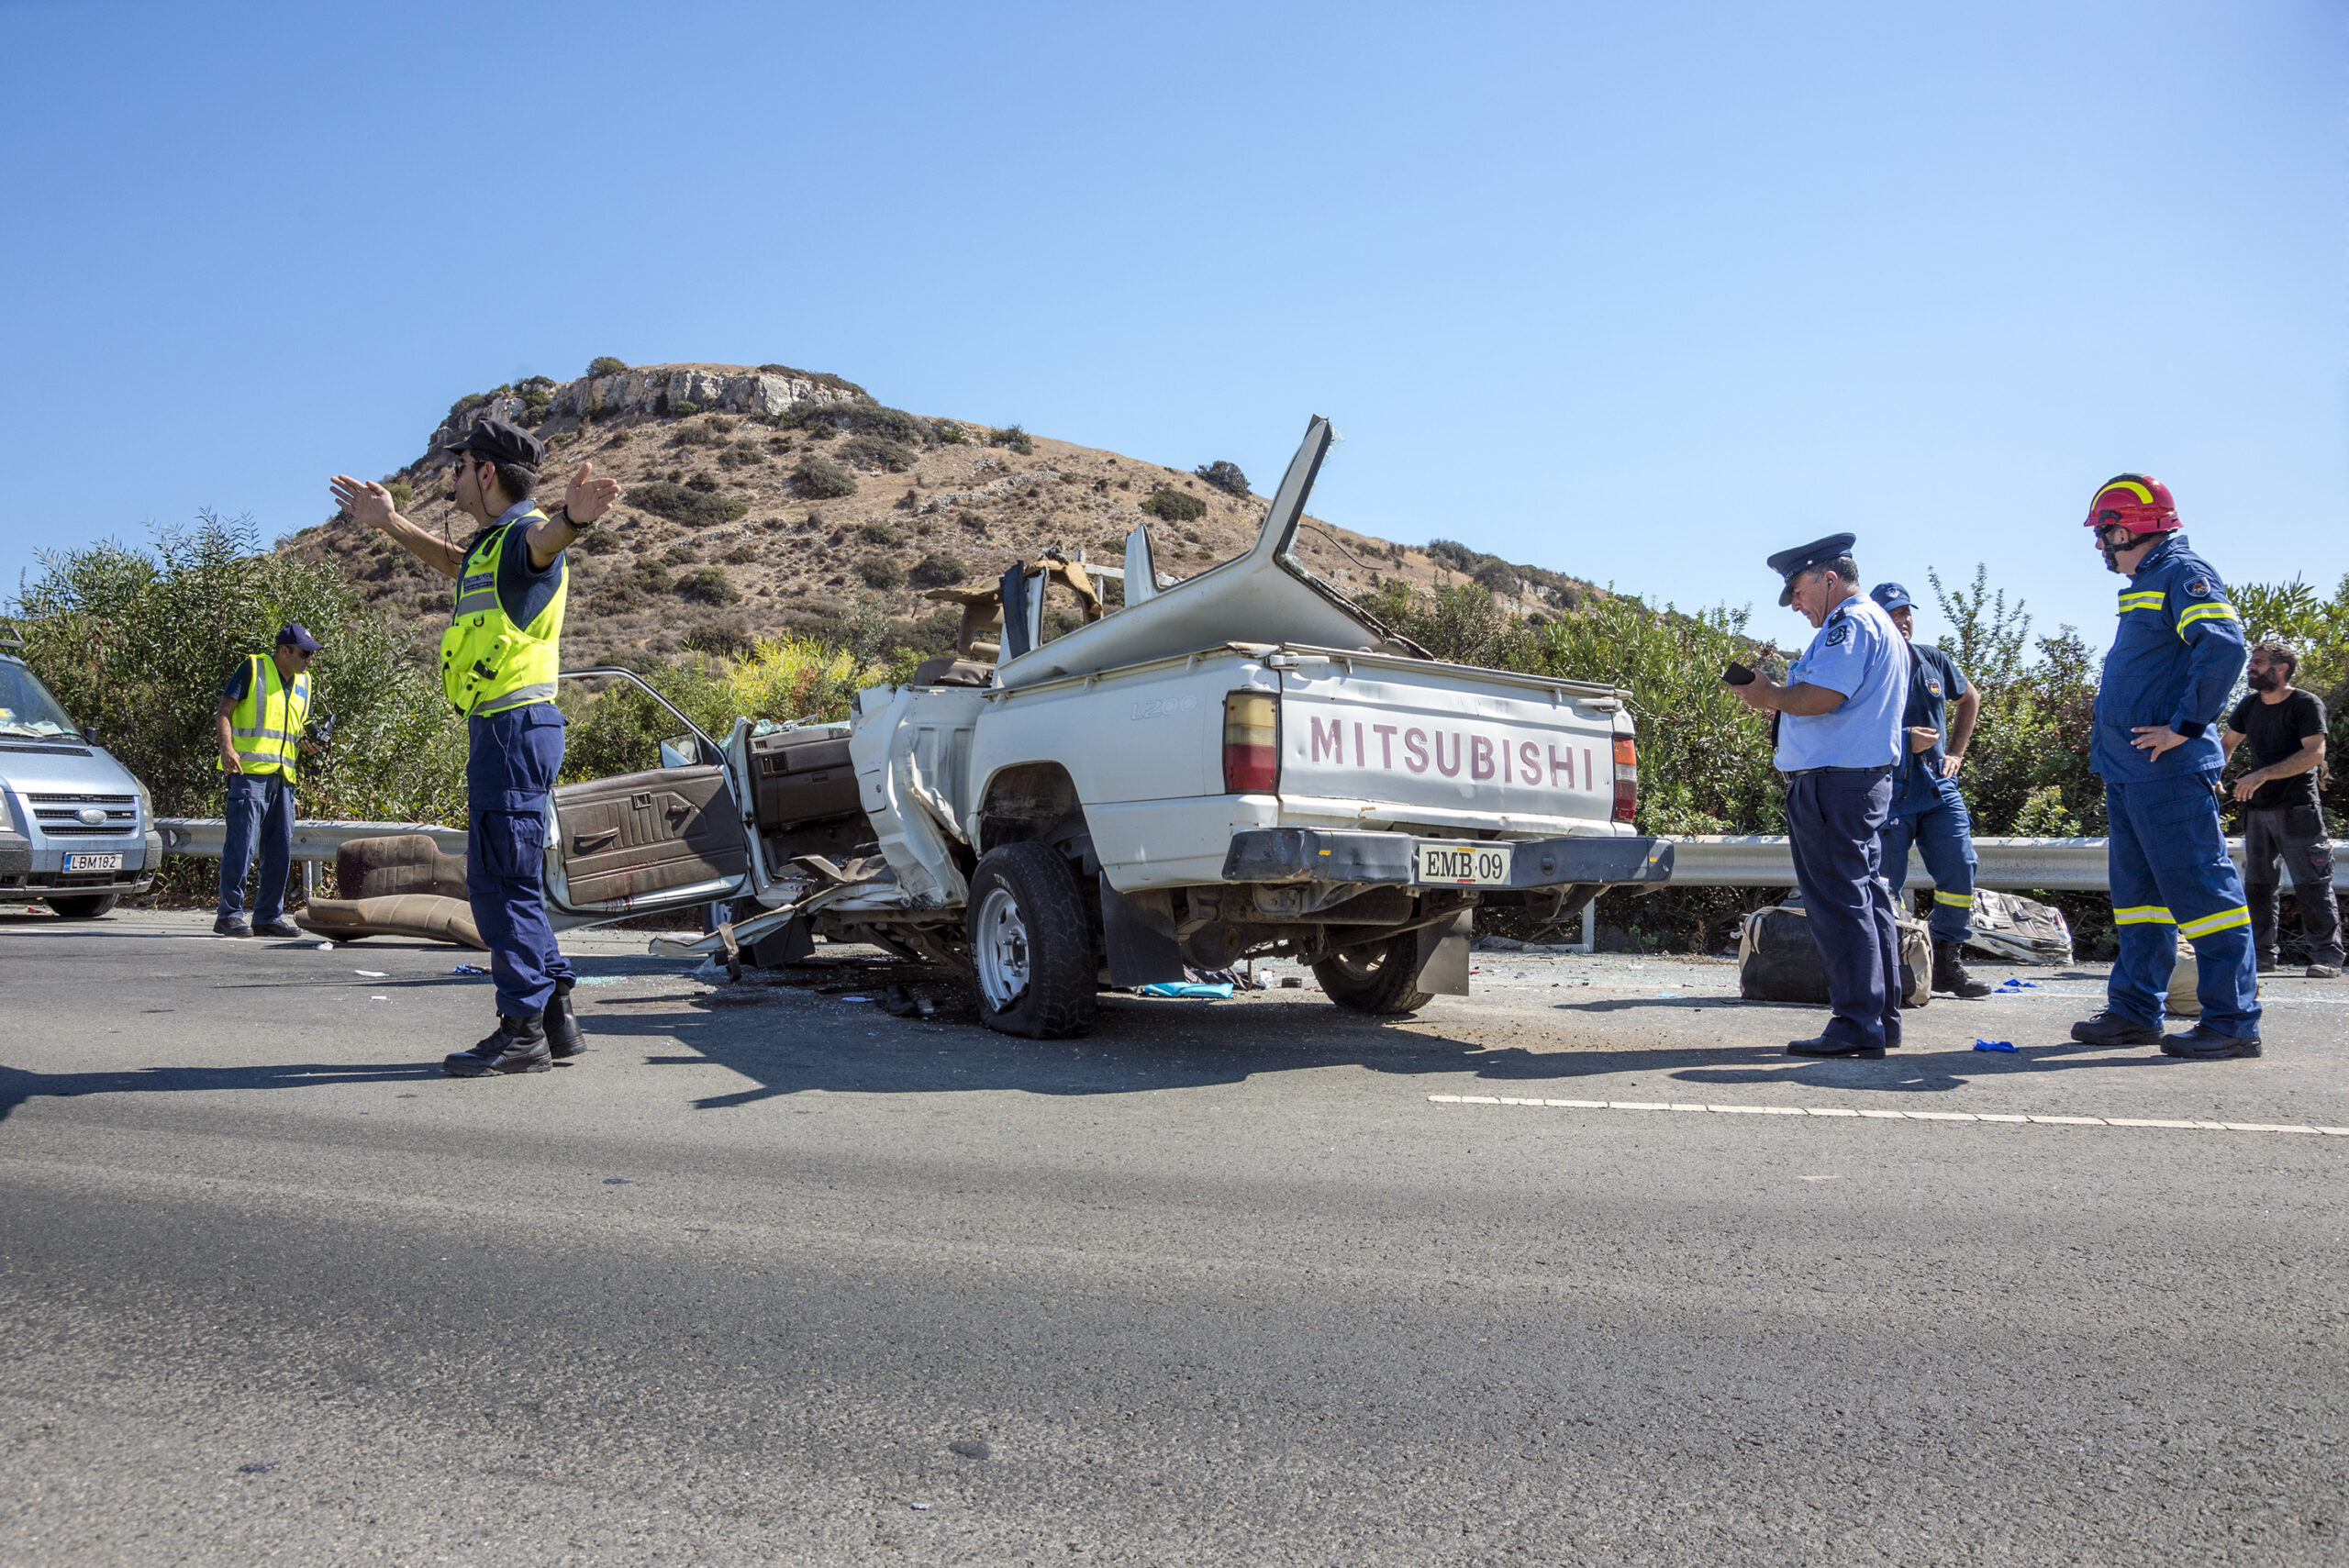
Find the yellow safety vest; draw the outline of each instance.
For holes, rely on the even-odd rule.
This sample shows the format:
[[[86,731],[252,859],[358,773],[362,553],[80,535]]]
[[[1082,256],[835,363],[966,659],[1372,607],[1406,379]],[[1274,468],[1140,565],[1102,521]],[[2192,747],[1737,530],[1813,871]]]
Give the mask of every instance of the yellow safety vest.
[[[289,685],[280,674],[272,656],[252,654],[247,691],[233,708],[230,717],[232,738],[242,774],[268,777],[281,773],[289,784],[295,781],[297,749],[307,718],[309,694],[306,672],[297,674]]]
[[[496,569],[508,530],[543,519],[543,514],[534,509],[513,522],[493,528],[468,552],[457,581],[451,625],[441,639],[440,665],[444,695],[460,716],[485,716],[555,697],[560,662],[559,641],[567,601],[568,562],[562,558],[555,593],[529,627],[516,628],[503,610],[495,589]]]

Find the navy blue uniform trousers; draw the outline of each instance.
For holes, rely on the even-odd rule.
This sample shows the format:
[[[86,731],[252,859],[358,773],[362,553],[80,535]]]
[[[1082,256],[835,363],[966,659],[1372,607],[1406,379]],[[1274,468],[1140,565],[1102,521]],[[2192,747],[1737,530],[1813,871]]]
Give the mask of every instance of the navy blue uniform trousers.
[[[560,772],[564,748],[563,718],[551,703],[538,703],[469,720],[467,891],[476,927],[490,951],[497,1011],[504,1018],[539,1017],[552,1000],[556,982],[573,973],[559,950],[544,905],[543,863],[551,791]]]
[[[1888,768],[1865,771],[1820,770],[1791,778],[1786,805],[1795,870],[1828,984],[1832,1016],[1822,1034],[1842,1044],[1896,1047],[1900,1039],[1898,934],[1890,889],[1881,876],[1879,834],[1888,817],[1893,787]]]
[[[258,849],[260,870],[253,911],[254,923],[264,924],[282,917],[291,862],[291,849],[296,807],[295,785],[281,774],[259,775],[239,773],[228,776],[223,853],[219,873],[217,915],[222,917],[241,917],[243,884]]]
[[[2120,953],[2107,986],[2109,1009],[2137,1023],[2158,1026],[2163,1018],[2180,935],[2195,945],[2202,1024],[2231,1038],[2257,1038],[2260,1015],[2249,912],[2240,874],[2228,854],[2213,788],[2215,774],[2188,773],[2176,777],[2125,784],[2107,783],[2109,879]]]
[[[1897,803],[1880,835],[1882,867],[1897,907],[1900,908],[1912,842],[1935,884],[1930,928],[1934,939],[1962,945],[1970,938],[1975,878],[1979,860],[1971,840],[1969,813],[1954,780],[1940,780],[1911,785]]]

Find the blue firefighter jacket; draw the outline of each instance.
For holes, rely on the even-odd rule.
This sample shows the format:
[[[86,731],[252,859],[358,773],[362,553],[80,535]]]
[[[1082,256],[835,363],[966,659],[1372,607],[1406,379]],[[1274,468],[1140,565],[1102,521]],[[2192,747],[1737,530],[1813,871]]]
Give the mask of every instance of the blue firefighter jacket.
[[[2173,533],[2145,557],[2119,596],[2118,629],[2105,662],[2095,704],[2090,768],[2110,784],[2131,784],[2218,773],[2224,762],[2216,724],[2247,657],[2241,622],[2216,572],[2190,549],[2184,533]],[[2135,727],[2165,725],[2188,739],[2157,760],[2132,745]]]

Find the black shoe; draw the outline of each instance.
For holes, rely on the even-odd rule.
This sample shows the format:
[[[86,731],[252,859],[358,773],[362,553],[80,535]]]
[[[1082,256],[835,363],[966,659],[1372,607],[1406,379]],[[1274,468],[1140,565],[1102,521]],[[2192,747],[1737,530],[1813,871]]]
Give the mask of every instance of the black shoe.
[[[2220,1032],[2204,1024],[2197,1024],[2194,1028],[2181,1034],[2167,1038],[2162,1044],[2162,1054],[2185,1060],[2211,1061],[2258,1057],[2263,1053],[2258,1037],[2232,1037]]]
[[[213,929],[215,935],[218,936],[243,939],[252,937],[252,929],[239,916],[224,916],[217,918]]]
[[[281,917],[269,921],[257,923],[252,929],[254,935],[278,939],[300,939],[305,933],[289,918]]]
[[[576,980],[565,977],[556,980],[554,995],[543,1015],[542,1022],[551,1057],[555,1060],[566,1060],[581,1054],[586,1050],[584,1035],[571,1003],[571,994]]]
[[[2070,1030],[2072,1040],[2100,1046],[2160,1045],[2164,1039],[2161,1029],[2155,1025],[2138,1022],[2107,1009],[2090,1018],[2075,1024]]]
[[[1824,1036],[1789,1041],[1786,1049],[1788,1054],[1824,1058],[1844,1058],[1863,1060],[1883,1060],[1887,1052],[1885,1047],[1852,1043]]]
[[[1933,942],[1932,990],[1954,995],[1964,999],[1974,999],[1991,995],[1993,986],[1972,978],[1962,961],[1958,943],[1936,939]]]
[[[2263,957],[2256,960],[2255,973],[2265,974],[2277,973],[2280,967],[2277,959],[2271,957]]]
[[[450,1076],[470,1077],[551,1071],[551,1063],[545,1034],[539,1018],[520,1019],[501,1016],[498,1029],[471,1050],[444,1058],[444,1069]]]

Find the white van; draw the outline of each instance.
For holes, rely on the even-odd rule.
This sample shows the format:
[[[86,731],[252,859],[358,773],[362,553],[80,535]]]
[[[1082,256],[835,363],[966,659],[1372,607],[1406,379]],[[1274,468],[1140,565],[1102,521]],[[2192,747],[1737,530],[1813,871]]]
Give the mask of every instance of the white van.
[[[0,651],[0,787],[5,787],[6,818],[0,826],[0,895],[43,901],[59,915],[73,919],[106,916],[122,895],[143,893],[150,886],[163,853],[149,793],[123,764],[88,738],[19,657]]]

